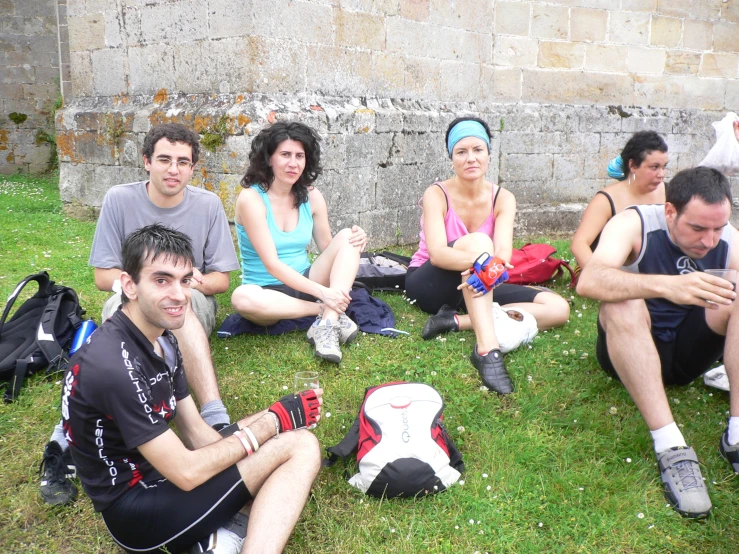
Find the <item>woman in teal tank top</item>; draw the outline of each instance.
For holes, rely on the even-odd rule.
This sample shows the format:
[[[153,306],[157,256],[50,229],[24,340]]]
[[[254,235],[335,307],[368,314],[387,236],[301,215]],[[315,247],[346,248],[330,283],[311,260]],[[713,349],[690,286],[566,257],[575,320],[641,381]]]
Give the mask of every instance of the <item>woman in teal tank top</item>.
[[[340,345],[354,340],[358,326],[344,314],[350,299],[350,291],[358,269],[360,254],[367,244],[367,234],[358,226],[341,230],[332,238],[326,204],[321,192],[312,185],[321,173],[319,136],[313,129],[301,123],[280,121],[261,131],[252,142],[248,169],[241,182],[243,188],[236,201],[235,222],[242,266],[242,284],[232,294],[232,305],[245,318],[259,325],[270,325],[282,320],[314,315],[318,317],[307,333],[307,340],[315,346],[317,356],[338,363],[342,357]],[[321,254],[311,265],[306,252],[312,238]]]

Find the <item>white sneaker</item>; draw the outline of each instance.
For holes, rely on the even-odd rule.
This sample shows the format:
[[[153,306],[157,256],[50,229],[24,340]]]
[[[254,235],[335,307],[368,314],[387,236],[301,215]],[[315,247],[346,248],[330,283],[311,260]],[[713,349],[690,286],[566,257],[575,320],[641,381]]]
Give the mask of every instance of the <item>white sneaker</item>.
[[[506,353],[516,349],[522,344],[527,344],[531,342],[538,332],[537,322],[533,315],[519,308],[508,308],[502,307],[497,303],[493,301],[493,314],[496,337],[499,343],[501,352]]]
[[[190,548],[189,554],[240,554],[245,540],[248,521],[248,517],[240,512],[234,516],[222,527],[218,529],[209,536],[201,540]]]
[[[356,338],[358,331],[358,325],[344,313],[341,313],[336,324],[339,328],[339,340],[340,344],[344,344],[352,342]],[[307,332],[307,340],[311,345],[315,345],[315,322]],[[316,317],[316,322],[320,323],[322,316],[320,315]]]
[[[307,340],[315,346],[315,352],[316,356],[335,363],[339,363],[342,358],[342,353],[339,346],[340,338],[340,328],[338,322],[332,324],[330,320],[317,319],[311,326],[307,333]]]
[[[705,385],[725,391],[729,391],[730,387],[724,364],[705,372],[703,378]]]

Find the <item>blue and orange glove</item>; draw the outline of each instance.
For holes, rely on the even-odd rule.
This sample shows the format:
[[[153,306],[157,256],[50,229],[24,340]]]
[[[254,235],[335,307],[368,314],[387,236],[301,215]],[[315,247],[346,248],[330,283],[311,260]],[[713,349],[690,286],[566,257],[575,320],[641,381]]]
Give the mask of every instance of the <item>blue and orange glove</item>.
[[[283,397],[271,406],[268,411],[274,413],[278,418],[280,423],[281,431],[287,431],[306,428],[317,423],[317,419],[320,413],[320,403],[314,390],[305,390],[296,395],[290,394]]]
[[[476,292],[480,292],[484,294],[508,280],[509,276],[505,265],[505,261],[497,257],[492,257],[487,253],[483,253],[478,258],[470,269],[470,275],[466,282],[473,287]]]

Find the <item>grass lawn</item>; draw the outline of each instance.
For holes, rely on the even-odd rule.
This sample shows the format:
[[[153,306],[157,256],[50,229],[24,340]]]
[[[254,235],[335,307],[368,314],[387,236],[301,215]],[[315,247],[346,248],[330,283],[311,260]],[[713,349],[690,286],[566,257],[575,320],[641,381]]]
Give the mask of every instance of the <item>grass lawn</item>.
[[[714,505],[713,516],[702,522],[685,520],[666,505],[648,431],[622,386],[601,372],[594,357],[596,304],[578,297],[561,282],[552,286],[573,301],[571,321],[563,328],[538,335],[531,346],[509,354],[506,361],[517,391],[504,398],[481,391],[479,378],[467,359],[475,341],[471,332],[446,335],[446,340],[423,341],[419,334],[427,317],[398,294],[379,295],[396,311],[397,327],[411,334],[394,339],[366,334],[345,350],[341,366],[317,361],[301,332],[277,337],[241,336],[226,341],[213,337],[211,345],[221,391],[232,418],[261,409],[284,394],[297,370],[319,370],[325,391],[324,418],[315,432],[324,447],[337,443],[354,420],[365,386],[401,379],[425,382],[437,387],[446,401],[446,423],[468,466],[461,482],[442,495],[420,499],[381,501],[366,497],[346,483],[341,466],[322,471],[286,551],[304,553],[625,552],[736,553],[739,504],[736,479],[718,453],[718,442],[725,425],[729,396],[701,384],[667,390],[673,410],[689,444],[696,448]],[[60,416],[60,376],[37,375],[29,379],[16,404],[0,404],[0,482],[7,492],[0,494],[0,543],[3,552],[64,553],[118,552],[117,548],[84,492],[71,507],[46,507],[38,493],[38,470],[43,448]],[[45,268],[56,281],[76,288],[84,308],[97,322],[106,294],[95,289],[92,269],[86,265],[95,224],[68,219],[62,211],[55,177],[0,177],[0,297],[7,298],[20,279]],[[231,312],[229,294],[220,295],[220,321]],[[570,257],[567,241],[553,241],[563,258]]]

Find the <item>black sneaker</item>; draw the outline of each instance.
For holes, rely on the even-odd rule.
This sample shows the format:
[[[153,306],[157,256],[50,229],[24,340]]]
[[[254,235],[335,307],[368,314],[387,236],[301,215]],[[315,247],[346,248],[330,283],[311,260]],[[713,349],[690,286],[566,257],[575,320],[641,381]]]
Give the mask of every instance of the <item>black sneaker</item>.
[[[734,473],[739,473],[739,445],[730,445],[728,442],[728,430],[721,436],[720,447],[720,451],[722,455],[730,464]]]
[[[430,340],[441,334],[453,331],[458,331],[459,327],[455,319],[456,311],[445,303],[439,310],[436,315],[430,316],[427,321],[422,332],[422,338],[425,340]]]
[[[44,456],[39,469],[39,473],[42,477],[40,488],[40,493],[46,503],[52,505],[65,505],[74,501],[77,495],[77,487],[70,481],[69,477],[74,476],[75,469],[69,448],[63,452],[60,445],[55,441],[49,441],[44,450]]]
[[[500,394],[509,394],[514,391],[514,387],[505,367],[502,353],[499,348],[492,350],[483,356],[479,356],[476,344],[470,357],[471,363],[478,371],[484,385],[488,388]]]

